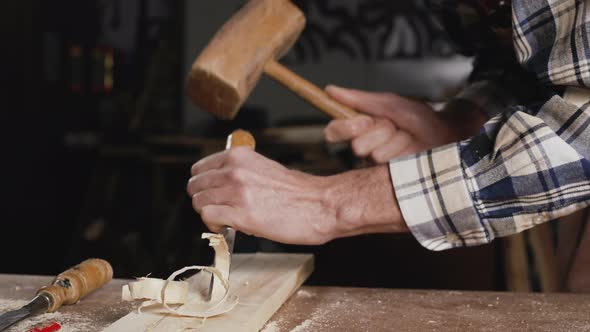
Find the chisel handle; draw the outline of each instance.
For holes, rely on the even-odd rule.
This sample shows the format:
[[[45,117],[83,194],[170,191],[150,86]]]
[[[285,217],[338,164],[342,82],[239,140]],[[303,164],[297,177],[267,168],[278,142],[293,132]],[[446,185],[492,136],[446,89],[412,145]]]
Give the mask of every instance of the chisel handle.
[[[256,143],[254,138],[250,132],[240,129],[238,129],[228,136],[226,147],[227,150],[233,147],[242,146],[246,146],[252,148],[250,149],[255,149]]]
[[[59,309],[63,305],[75,304],[81,299],[90,293],[108,283],[113,278],[113,271],[111,266],[107,261],[100,259],[89,259],[61,273],[57,276],[51,286],[40,289],[37,295],[44,295],[49,298],[50,302],[48,312],[53,312]]]

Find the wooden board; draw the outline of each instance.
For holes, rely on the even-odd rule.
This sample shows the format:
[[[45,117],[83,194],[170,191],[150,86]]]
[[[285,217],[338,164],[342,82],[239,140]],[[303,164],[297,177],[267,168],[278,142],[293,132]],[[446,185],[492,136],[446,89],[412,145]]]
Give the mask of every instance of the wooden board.
[[[200,329],[202,331],[259,331],[264,325],[289,297],[294,292],[300,287],[313,270],[313,255],[291,254],[259,254],[237,254],[232,257],[232,271],[230,277],[230,286],[232,290],[239,298],[239,304],[230,312],[217,317],[208,318]],[[202,323],[202,319],[188,318],[182,318],[159,314],[146,309],[141,315],[134,311],[102,331],[105,332],[134,331],[178,331],[190,326],[197,327]],[[190,279],[191,284],[195,284],[203,288],[209,287],[210,275],[205,273],[199,273]]]

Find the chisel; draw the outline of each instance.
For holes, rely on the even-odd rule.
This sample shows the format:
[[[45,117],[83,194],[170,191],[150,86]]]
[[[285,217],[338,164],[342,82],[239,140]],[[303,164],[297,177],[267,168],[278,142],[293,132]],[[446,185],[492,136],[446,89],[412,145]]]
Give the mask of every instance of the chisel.
[[[0,315],[0,331],[4,330],[20,320],[33,315],[56,311],[64,304],[68,305],[77,303],[80,299],[109,282],[112,278],[113,272],[111,265],[106,261],[101,259],[89,259],[60,274],[56,277],[51,286],[41,288],[33,299],[21,308]]]
[[[226,150],[233,148],[233,147],[244,146],[254,149],[256,144],[255,140],[251,133],[244,130],[238,129],[228,136],[226,146]],[[233,253],[235,240],[236,232],[233,228],[225,226],[220,233],[224,238],[228,246],[230,258]],[[207,297],[209,301],[212,298],[213,286],[215,278],[212,274],[209,289],[208,295]],[[231,265],[231,259],[230,262]]]

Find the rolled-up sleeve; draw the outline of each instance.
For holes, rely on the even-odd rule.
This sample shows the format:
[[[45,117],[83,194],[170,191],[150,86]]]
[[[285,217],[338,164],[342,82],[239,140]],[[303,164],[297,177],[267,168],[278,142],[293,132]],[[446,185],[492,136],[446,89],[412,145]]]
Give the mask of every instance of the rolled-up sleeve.
[[[541,4],[523,0],[513,0],[512,5],[512,22],[515,59],[532,79],[505,79],[492,84],[485,83],[473,84],[459,99],[464,100],[458,104],[487,113],[490,119],[478,134],[467,140],[389,162],[390,172],[397,199],[406,223],[421,244],[430,250],[441,250],[456,247],[489,243],[495,238],[520,232],[541,223],[570,214],[589,205],[590,199],[590,90],[588,27],[590,15],[583,1],[568,0]],[[502,97],[504,91],[515,97],[506,99]],[[526,96],[529,92],[534,93],[533,99]],[[508,69],[504,73],[511,73],[516,70]]]
[[[473,245],[482,243],[489,242],[487,232],[480,222],[468,185],[469,179],[466,178],[459,155],[460,151],[457,143],[422,153],[406,158],[390,161],[390,172],[399,206],[408,226],[418,241],[425,247],[431,250],[442,250],[469,244]]]
[[[590,200],[590,131],[586,129],[590,123],[590,103],[578,107],[556,95],[537,110],[517,106],[489,120],[479,134],[467,140],[399,159],[392,160],[389,165],[393,184],[400,208],[408,226],[419,242],[428,249],[438,250],[489,243],[495,238],[520,232],[536,225],[571,213],[587,206]]]

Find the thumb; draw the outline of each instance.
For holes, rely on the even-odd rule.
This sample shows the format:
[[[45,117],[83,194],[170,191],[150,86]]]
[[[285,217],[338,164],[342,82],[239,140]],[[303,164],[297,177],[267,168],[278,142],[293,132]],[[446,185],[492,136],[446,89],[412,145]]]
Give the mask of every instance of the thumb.
[[[384,99],[384,94],[368,92],[359,90],[340,87],[333,85],[328,85],[325,90],[328,95],[334,99],[364,114],[383,117],[388,115],[387,104],[389,103]]]

